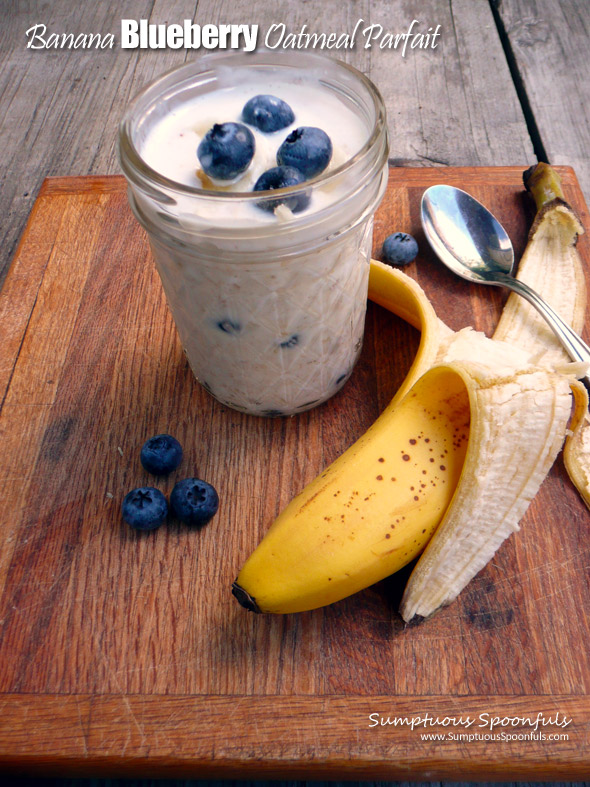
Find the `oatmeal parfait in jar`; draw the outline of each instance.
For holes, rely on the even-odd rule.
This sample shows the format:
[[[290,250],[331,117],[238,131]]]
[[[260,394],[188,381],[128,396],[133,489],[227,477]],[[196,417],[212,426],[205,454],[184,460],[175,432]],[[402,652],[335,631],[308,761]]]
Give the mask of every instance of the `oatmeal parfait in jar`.
[[[180,338],[195,376],[218,400],[235,409],[256,415],[289,415],[309,409],[331,397],[347,380],[358,356],[363,336],[374,213],[387,183],[387,131],[383,103],[374,85],[354,68],[314,54],[265,53],[252,55],[210,55],[161,77],[138,96],[122,121],[119,142],[120,160],[129,185],[129,200],[136,216],[147,232],[155,261]]]

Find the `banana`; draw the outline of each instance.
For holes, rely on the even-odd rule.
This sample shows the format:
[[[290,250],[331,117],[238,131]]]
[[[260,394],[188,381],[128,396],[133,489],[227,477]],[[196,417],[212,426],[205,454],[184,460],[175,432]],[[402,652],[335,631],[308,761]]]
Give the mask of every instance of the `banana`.
[[[308,486],[281,513],[239,573],[232,590],[242,605],[256,612],[288,613],[308,610],[337,601],[395,572],[423,551],[407,585],[400,611],[406,621],[417,615],[429,616],[442,604],[450,602],[493,555],[505,538],[513,533],[561,447],[566,434],[574,390],[576,402],[575,432],[568,446],[580,485],[587,483],[590,501],[590,464],[586,466],[581,445],[590,452],[590,421],[584,417],[587,396],[574,379],[585,371],[576,364],[566,364],[560,346],[546,350],[546,328],[517,302],[511,303],[492,340],[469,328],[455,333],[439,319],[419,285],[399,271],[372,260],[368,296],[421,330],[421,343],[411,370],[395,397],[371,428],[350,448]],[[548,188],[546,175],[532,185],[544,200],[527,248],[525,274],[542,295],[556,287],[553,275],[536,276],[540,261],[557,252],[562,263],[555,270],[555,276],[569,275],[567,286],[576,297],[570,319],[579,321],[586,307],[572,236],[581,230],[568,206]]]
[[[437,316],[431,303],[418,283],[397,269],[376,260],[371,260],[368,295],[370,300],[394,313],[420,331],[421,339],[415,359],[408,373],[387,409],[393,408],[405,396],[422,374],[426,372],[434,363],[443,342],[447,342],[454,336],[454,332]]]
[[[469,403],[465,387],[460,377],[440,366],[425,373],[396,407],[389,407],[366,433],[295,498],[279,516],[243,567],[234,585],[234,593],[245,606],[257,612],[300,612],[332,603],[370,585],[402,568],[423,550],[448,506],[461,473],[468,437]]]

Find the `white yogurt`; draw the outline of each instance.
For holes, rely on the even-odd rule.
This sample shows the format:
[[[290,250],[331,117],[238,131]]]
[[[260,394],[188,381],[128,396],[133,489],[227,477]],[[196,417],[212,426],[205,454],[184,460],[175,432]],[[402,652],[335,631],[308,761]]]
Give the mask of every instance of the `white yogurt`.
[[[261,415],[293,414],[307,409],[331,397],[349,377],[362,345],[372,233],[372,215],[386,184],[386,131],[380,138],[380,149],[367,152],[367,143],[374,131],[375,118],[355,109],[354,102],[306,71],[273,69],[220,69],[203,91],[182,100],[182,94],[153,104],[144,114],[134,140],[140,156],[149,167],[182,187],[168,189],[162,199],[154,198],[154,187],[142,188],[134,171],[130,173],[132,207],[148,231],[154,257],[185,352],[197,379],[219,400],[238,410]],[[251,126],[256,146],[253,161],[241,178],[220,188],[203,177],[196,152],[202,138],[215,123],[241,120],[243,105],[255,94],[272,94],[289,103],[296,117],[291,126],[268,135]],[[333,155],[327,171],[308,186],[311,196],[308,208],[295,214],[282,205],[274,214],[257,207],[251,189],[262,172],[276,165],[276,150],[292,130],[300,126],[318,126],[332,138]],[[341,66],[326,60],[336,72]]]
[[[333,146],[332,158],[325,172],[330,173],[358,153],[367,141],[369,133],[366,123],[336,96],[329,93],[311,80],[302,84],[271,83],[260,81],[247,85],[239,84],[197,97],[173,110],[152,127],[141,147],[141,155],[149,166],[176,182],[200,189],[214,187],[218,191],[251,192],[259,176],[265,171],[277,165],[276,152],[291,131],[301,126],[317,126],[328,134]],[[198,145],[215,123],[242,122],[242,110],[247,100],[259,94],[274,95],[286,101],[294,111],[295,119],[291,125],[272,133],[264,133],[252,126],[248,126],[255,138],[255,154],[250,166],[237,180],[227,182],[218,181],[214,183],[202,172],[197,154]],[[338,196],[328,186],[315,192],[307,211],[319,210]],[[272,214],[248,204],[247,219],[265,223],[273,220]],[[226,206],[220,206],[220,211],[227,211]],[[213,212],[209,206],[208,215]]]

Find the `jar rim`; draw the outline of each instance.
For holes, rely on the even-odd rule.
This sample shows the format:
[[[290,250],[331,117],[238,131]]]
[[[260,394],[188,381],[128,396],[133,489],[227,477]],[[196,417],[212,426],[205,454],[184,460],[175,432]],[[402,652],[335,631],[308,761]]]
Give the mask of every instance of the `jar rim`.
[[[360,71],[341,60],[307,52],[297,52],[299,63],[303,57],[318,64],[329,64],[343,69],[363,84],[370,96],[375,110],[375,121],[370,135],[359,151],[337,167],[297,185],[269,191],[240,191],[222,192],[205,189],[178,182],[157,171],[143,159],[133,141],[132,127],[135,113],[147,95],[154,92],[158,95],[157,88],[175,75],[183,71],[194,76],[207,72],[206,66],[210,63],[214,66],[224,61],[231,63],[232,59],[239,57],[239,53],[212,53],[204,55],[192,62],[170,69],[144,87],[132,100],[119,126],[119,159],[126,177],[131,180],[147,181],[149,185],[158,186],[178,195],[202,198],[223,204],[242,202],[254,204],[270,193],[277,195],[296,196],[306,192],[310,186],[319,187],[336,180],[352,169],[373,149],[386,128],[386,120],[384,102],[375,84]],[[250,62],[262,65],[279,65],[285,61],[290,53],[264,51],[247,55]]]

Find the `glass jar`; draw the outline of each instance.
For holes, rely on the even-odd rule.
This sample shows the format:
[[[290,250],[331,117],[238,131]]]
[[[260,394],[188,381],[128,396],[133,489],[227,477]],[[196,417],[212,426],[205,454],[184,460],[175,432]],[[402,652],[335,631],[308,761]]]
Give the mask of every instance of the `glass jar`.
[[[322,403],[340,389],[351,374],[362,344],[372,238],[373,216],[386,188],[388,146],[385,110],[377,89],[366,77],[348,65],[311,53],[214,54],[166,74],[142,91],[129,108],[120,126],[119,153],[133,212],[147,232],[152,252],[184,350],[197,380],[222,403],[243,412],[259,415],[292,415]],[[260,208],[262,192],[213,190],[174,181],[148,164],[141,152],[150,133],[163,118],[197,98],[220,91],[250,85],[283,85],[287,95],[290,85],[322,91],[365,125],[365,142],[353,156],[302,184],[273,192],[273,197],[310,199],[308,207],[298,213],[282,207],[272,212]]]

